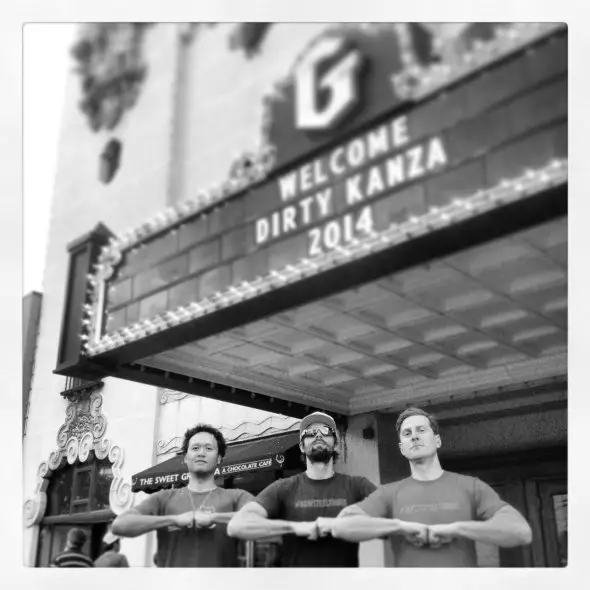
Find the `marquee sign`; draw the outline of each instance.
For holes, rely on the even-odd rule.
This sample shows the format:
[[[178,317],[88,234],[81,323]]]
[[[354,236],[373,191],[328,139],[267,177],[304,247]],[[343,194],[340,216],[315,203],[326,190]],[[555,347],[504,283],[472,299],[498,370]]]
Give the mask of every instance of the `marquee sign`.
[[[89,279],[94,299],[86,307],[86,353],[91,357],[235,305],[294,282],[477,215],[566,180],[567,38],[560,34],[541,43],[435,98],[410,107],[392,93],[391,64],[407,62],[407,55],[389,51],[388,38],[399,50],[399,30],[391,27],[378,35],[358,34],[339,41],[320,40],[307,49],[295,67],[290,99],[278,100],[269,131],[276,134],[277,157],[292,160],[304,149],[307,157],[228,199],[210,200],[202,211],[170,213],[169,220],[145,222],[133,239],[120,239],[104,249],[95,275]],[[380,71],[380,95],[369,95],[375,86],[363,79]],[[290,114],[278,115],[288,105]],[[326,90],[314,95],[313,88]],[[341,134],[342,129],[358,131]],[[339,139],[328,142],[338,132]]]
[[[370,204],[376,197],[398,190],[406,184],[420,179],[445,167],[449,160],[442,136],[429,137],[417,143],[411,136],[407,116],[400,116],[384,123],[321,156],[279,177],[277,187],[279,209],[255,220],[255,243],[257,247],[309,227],[307,255],[313,257],[374,234],[376,230],[373,208]],[[335,217],[337,211],[352,211]],[[332,216],[332,221],[323,222]]]
[[[305,131],[317,131],[331,129],[339,122],[358,104],[360,87],[359,73],[364,58],[359,48],[348,47],[345,37],[333,37],[331,38],[322,38],[301,60],[295,67],[295,100],[296,128]],[[328,93],[328,99],[320,106],[320,93]],[[321,66],[330,61],[334,62],[325,72],[321,73]]]
[[[331,26],[304,48],[289,74],[277,84],[273,93],[268,96],[265,105],[264,141],[276,150],[275,168],[279,169],[300,157],[324,146],[335,137],[351,133],[386,113],[394,111],[425,96],[437,88],[507,53],[560,26],[556,23],[464,23],[339,23]]]

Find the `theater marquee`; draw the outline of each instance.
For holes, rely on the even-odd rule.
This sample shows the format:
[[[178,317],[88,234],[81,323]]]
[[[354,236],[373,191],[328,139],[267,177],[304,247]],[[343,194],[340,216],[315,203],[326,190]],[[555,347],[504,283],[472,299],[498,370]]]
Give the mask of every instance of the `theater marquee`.
[[[135,361],[211,336],[272,314],[324,298],[430,259],[563,214],[566,202],[547,192],[567,184],[567,36],[561,24],[489,25],[483,40],[477,26],[459,28],[453,47],[469,47],[468,58],[445,62],[452,50],[439,59],[419,59],[415,43],[407,44],[406,27],[380,28],[378,34],[362,28],[351,28],[342,42],[320,39],[305,49],[279,94],[269,99],[264,159],[250,162],[248,181],[235,175],[217,192],[193,202],[180,203],[127,234],[113,239],[96,256],[91,248],[83,260],[92,261],[87,284],[69,281],[58,372],[78,375],[118,374],[136,379]],[[70,314],[71,308],[84,302],[81,317]],[[320,87],[331,91],[320,101],[314,91]],[[72,269],[91,264],[72,259]],[[182,392],[192,381],[173,385]],[[146,382],[147,367],[137,378]]]

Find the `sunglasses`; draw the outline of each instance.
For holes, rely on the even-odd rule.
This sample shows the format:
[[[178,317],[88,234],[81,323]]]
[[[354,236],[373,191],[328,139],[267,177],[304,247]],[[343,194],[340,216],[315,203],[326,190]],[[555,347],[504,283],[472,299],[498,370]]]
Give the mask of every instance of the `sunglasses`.
[[[304,430],[301,434],[301,439],[302,439],[308,436],[316,437],[319,434],[324,437],[330,435],[335,436],[334,431],[330,427],[326,426],[320,426],[322,427],[311,428]]]

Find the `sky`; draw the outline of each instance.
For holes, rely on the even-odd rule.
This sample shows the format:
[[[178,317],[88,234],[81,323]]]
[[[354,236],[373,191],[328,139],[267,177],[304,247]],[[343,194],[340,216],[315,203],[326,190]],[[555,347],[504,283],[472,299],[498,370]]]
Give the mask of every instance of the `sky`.
[[[69,51],[77,25],[56,23],[34,23],[25,25],[23,32],[23,123],[24,127],[23,148],[25,173],[23,184],[23,296],[33,290],[41,292],[52,195],[54,186],[57,151],[65,91],[66,75],[71,65]]]

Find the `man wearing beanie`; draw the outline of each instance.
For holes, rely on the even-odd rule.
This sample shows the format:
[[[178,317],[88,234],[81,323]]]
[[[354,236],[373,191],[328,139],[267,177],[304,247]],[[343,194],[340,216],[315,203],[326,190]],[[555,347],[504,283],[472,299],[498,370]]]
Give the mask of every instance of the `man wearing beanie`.
[[[333,418],[322,412],[315,412],[302,419],[300,426],[300,449],[306,460],[306,472],[274,482],[261,492],[255,499],[244,506],[232,519],[228,525],[228,535],[252,541],[283,534],[283,567],[358,567],[358,543],[342,541],[331,536],[331,527],[337,516],[344,507],[359,502],[371,494],[376,488],[367,478],[334,473],[337,439],[337,428]]]

